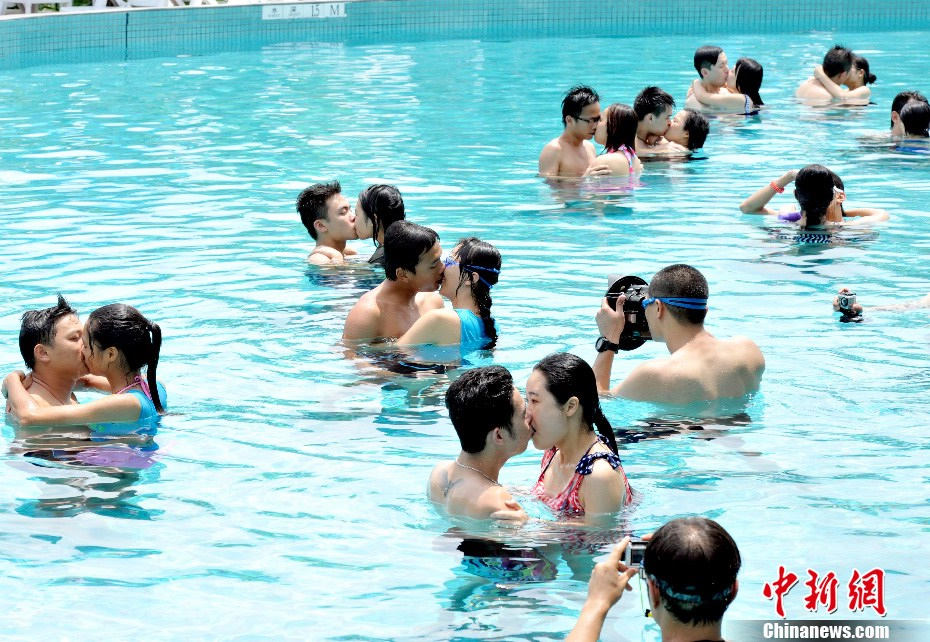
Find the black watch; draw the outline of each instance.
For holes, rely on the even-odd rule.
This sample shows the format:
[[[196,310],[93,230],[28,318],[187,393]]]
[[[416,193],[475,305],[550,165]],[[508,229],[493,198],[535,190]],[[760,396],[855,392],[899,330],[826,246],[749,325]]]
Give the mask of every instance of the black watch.
[[[609,351],[616,353],[618,352],[620,347],[619,344],[611,342],[604,336],[600,336],[597,340],[595,344],[595,348],[598,353]]]

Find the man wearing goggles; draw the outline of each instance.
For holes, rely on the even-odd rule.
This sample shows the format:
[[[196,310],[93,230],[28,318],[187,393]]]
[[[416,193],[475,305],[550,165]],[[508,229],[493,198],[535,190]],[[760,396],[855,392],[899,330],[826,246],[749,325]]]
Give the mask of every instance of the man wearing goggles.
[[[757,390],[765,367],[764,357],[756,344],[748,338],[738,337],[726,340],[718,339],[705,330],[703,323],[707,312],[708,287],[706,279],[699,271],[689,265],[677,264],[661,269],[648,285],[648,294],[641,303],[651,338],[665,343],[670,353],[669,357],[653,359],[639,365],[616,387],[610,388],[611,368],[629,312],[624,310],[626,296],[620,295],[613,310],[605,297],[596,318],[601,337],[595,346],[599,353],[593,364],[599,390],[630,399],[665,403],[682,404],[726,398],[736,398]]]

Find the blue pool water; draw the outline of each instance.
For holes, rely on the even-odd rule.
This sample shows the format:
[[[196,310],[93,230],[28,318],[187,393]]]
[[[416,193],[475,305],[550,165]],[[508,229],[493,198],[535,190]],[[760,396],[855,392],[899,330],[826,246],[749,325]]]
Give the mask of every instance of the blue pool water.
[[[773,617],[761,587],[784,565],[805,580],[807,569],[836,572],[843,588],[853,568],[886,570],[885,600],[890,619],[919,615],[928,574],[928,310],[868,313],[864,324],[838,324],[829,307],[833,291],[850,284],[866,306],[926,295],[930,169],[925,155],[898,153],[859,140],[887,129],[890,100],[902,88],[928,91],[926,33],[818,34],[751,37],[463,41],[404,44],[274,46],[253,52],[108,64],[33,68],[1,74],[0,154],[0,268],[0,370],[22,368],[15,342],[22,310],[50,305],[59,290],[85,315],[105,302],[130,302],[163,327],[165,339],[159,373],[171,396],[172,411],[147,449],[116,443],[78,459],[64,452],[82,442],[5,429],[0,471],[0,590],[17,600],[2,628],[5,637],[85,639],[105,630],[121,637],[558,639],[570,629],[581,605],[593,558],[626,528],[642,534],[676,516],[698,513],[719,520],[737,540],[745,561],[732,619]],[[666,264],[685,261],[702,269],[712,286],[708,329],[722,336],[748,334],[766,354],[767,369],[761,392],[744,405],[677,409],[610,400],[606,412],[626,443],[620,455],[642,501],[607,534],[538,522],[521,531],[491,533],[511,548],[501,552],[436,514],[423,495],[429,469],[459,449],[442,402],[449,374],[402,376],[344,358],[338,342],[346,311],[379,276],[366,264],[331,273],[305,266],[310,244],[294,210],[294,198],[309,182],[339,177],[350,197],[373,181],[399,185],[412,220],[436,227],[445,247],[472,233],[499,246],[504,265],[493,303],[501,336],[493,355],[474,355],[469,364],[500,363],[510,368],[521,386],[538,358],[563,349],[593,360],[594,314],[609,272],[649,275]],[[715,118],[704,161],[650,164],[633,194],[600,195],[554,192],[535,176],[538,151],[559,129],[559,101],[570,84],[591,82],[607,103],[630,102],[642,85],[658,83],[683,103],[693,49],[709,40],[763,62],[766,111],[756,118]],[[738,213],[740,200],[784,171],[812,162],[826,163],[844,178],[850,203],[888,208],[892,221],[821,246],[794,244],[777,223]],[[868,57],[879,80],[868,109],[808,108],[794,102],[793,89],[836,40]],[[610,614],[605,634],[613,640],[656,640],[658,629],[641,615],[637,588]],[[525,496],[537,476],[540,453],[531,450],[506,465],[501,477],[540,519],[549,515]],[[665,354],[664,345],[650,344],[619,359],[614,380],[644,359]],[[803,585],[785,598],[789,616],[803,617]]]

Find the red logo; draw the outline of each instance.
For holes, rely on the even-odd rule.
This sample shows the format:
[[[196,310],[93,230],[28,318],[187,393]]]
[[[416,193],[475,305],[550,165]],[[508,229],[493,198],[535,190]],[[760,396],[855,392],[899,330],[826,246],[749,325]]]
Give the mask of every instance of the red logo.
[[[886,616],[884,600],[884,570],[876,568],[862,574],[854,568],[848,584],[849,610],[855,612],[871,608],[880,616]],[[810,612],[817,612],[821,606],[828,613],[837,612],[837,590],[840,582],[833,570],[822,576],[812,569],[806,569],[809,579],[803,584],[809,589],[804,598],[804,607]],[[784,598],[798,582],[798,576],[779,564],[777,579],[763,586],[763,596],[770,600],[775,599],[775,612],[780,617],[785,618]]]

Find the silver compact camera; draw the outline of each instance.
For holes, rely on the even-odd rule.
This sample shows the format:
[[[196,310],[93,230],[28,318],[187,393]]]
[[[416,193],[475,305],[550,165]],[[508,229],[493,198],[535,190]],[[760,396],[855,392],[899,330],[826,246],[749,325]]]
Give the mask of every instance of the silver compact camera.
[[[637,538],[635,539],[631,539],[624,552],[623,562],[628,568],[635,567],[641,567],[643,559],[644,552],[649,542],[641,539]]]
[[[840,293],[838,297],[839,309],[844,312],[853,312],[852,308],[857,301],[856,293],[852,292],[847,292],[843,293]]]

